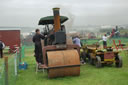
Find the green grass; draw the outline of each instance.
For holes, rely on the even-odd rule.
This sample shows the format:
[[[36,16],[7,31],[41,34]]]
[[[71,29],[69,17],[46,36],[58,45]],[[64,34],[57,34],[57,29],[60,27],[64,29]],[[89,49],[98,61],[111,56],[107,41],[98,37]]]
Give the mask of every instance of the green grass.
[[[4,50],[4,57],[8,57],[8,77],[9,81],[8,79],[9,85],[15,85],[16,80],[16,76],[14,74],[14,54],[9,54],[6,50],[6,53]],[[5,82],[5,73],[4,62],[4,58],[3,58],[1,59],[0,60],[0,85],[6,85],[4,84]]]
[[[0,58],[0,67],[3,63],[3,59]]]
[[[35,70],[35,58],[33,56],[33,50],[32,48],[29,48],[25,49],[25,56],[26,56],[23,60],[28,63],[28,69],[26,70],[20,70],[18,74],[18,79],[17,77],[16,85],[128,85],[128,79],[127,81],[128,75],[128,55],[127,58],[124,54],[124,52],[123,52],[119,55],[123,56],[123,67],[121,68],[116,68],[114,65],[110,67],[106,66],[102,68],[99,69],[94,66],[87,64],[81,66],[81,69],[80,76],[71,77],[67,77],[59,78],[49,79],[47,76],[47,72],[38,72],[36,75]]]
[[[7,57],[11,57],[12,54],[7,53],[7,51],[4,51],[4,55],[2,56]],[[1,69],[4,63],[4,58],[0,58],[0,67]]]
[[[126,44],[128,47],[128,38],[109,38],[107,41],[107,45],[110,46],[114,45],[113,44],[113,40],[115,40],[115,42],[118,46],[119,42],[120,39],[122,44]],[[83,44],[85,44],[89,45],[97,43],[99,40],[102,40],[100,39],[88,39],[86,40],[81,40]],[[100,45],[102,45],[102,42],[99,42]]]

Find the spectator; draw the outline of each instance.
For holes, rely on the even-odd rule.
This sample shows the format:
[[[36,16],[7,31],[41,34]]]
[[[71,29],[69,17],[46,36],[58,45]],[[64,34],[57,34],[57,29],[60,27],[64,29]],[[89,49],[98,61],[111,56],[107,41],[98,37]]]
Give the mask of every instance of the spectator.
[[[0,58],[3,58],[3,49],[5,48],[5,44],[0,40]]]
[[[102,36],[103,44],[103,48],[106,49],[107,47],[107,40],[110,36],[111,37],[111,35],[109,36],[108,37],[105,33],[103,37]]]
[[[73,43],[77,45],[81,48],[82,44],[78,36],[77,36],[73,38]],[[85,63],[86,56],[83,55],[83,53],[80,55],[81,61],[82,64],[87,64]],[[81,49],[82,50],[82,49]]]
[[[78,36],[77,36],[73,38],[73,43],[79,46],[80,47],[81,47],[81,43],[80,40]]]

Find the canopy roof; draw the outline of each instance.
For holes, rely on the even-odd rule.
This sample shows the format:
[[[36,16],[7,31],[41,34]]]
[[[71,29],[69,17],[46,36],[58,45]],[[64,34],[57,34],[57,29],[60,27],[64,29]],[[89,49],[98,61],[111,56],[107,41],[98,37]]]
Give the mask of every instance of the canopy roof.
[[[44,17],[40,19],[38,24],[41,25],[54,24],[54,16],[46,16],[48,17]],[[60,16],[60,22],[63,23],[68,20],[68,17],[64,16]]]

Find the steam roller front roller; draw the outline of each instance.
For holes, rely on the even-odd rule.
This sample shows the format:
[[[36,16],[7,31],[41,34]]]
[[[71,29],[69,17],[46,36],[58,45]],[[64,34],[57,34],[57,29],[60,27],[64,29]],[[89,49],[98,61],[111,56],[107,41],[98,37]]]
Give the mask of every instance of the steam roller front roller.
[[[76,76],[80,75],[80,60],[79,56],[78,51],[74,49],[71,49],[69,50],[52,51],[48,51],[47,53],[48,63],[48,77],[51,78],[57,77],[70,76]]]

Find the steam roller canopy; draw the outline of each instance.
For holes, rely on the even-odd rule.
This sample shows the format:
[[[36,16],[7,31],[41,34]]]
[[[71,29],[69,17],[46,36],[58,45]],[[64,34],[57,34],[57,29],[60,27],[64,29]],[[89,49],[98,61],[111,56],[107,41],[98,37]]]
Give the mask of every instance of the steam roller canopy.
[[[48,17],[44,17],[40,19],[38,24],[40,25],[53,24],[54,24],[54,16],[46,16]],[[68,20],[68,17],[64,16],[60,16],[60,22],[61,24]]]
[[[80,75],[80,60],[79,55],[77,50],[73,49],[69,50],[65,50],[55,51],[49,51],[47,52],[48,60],[48,68],[49,66],[48,73],[48,77],[51,78],[55,77],[68,76],[76,76]]]

